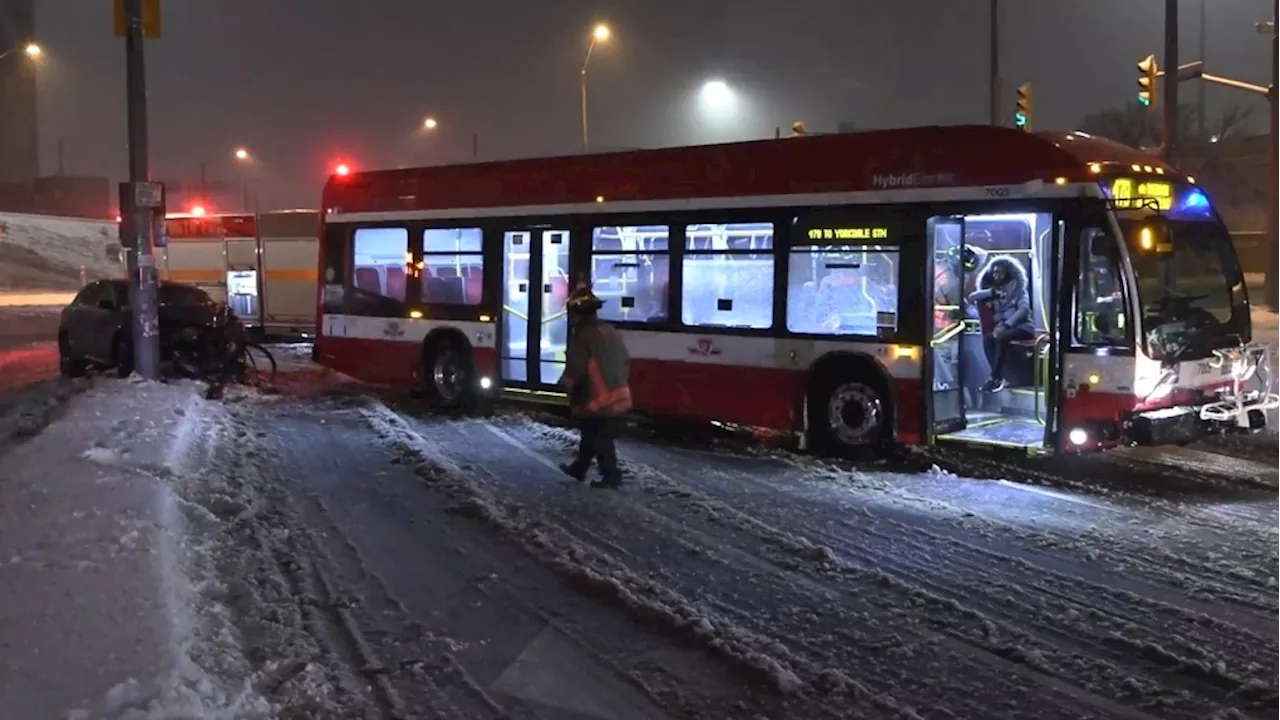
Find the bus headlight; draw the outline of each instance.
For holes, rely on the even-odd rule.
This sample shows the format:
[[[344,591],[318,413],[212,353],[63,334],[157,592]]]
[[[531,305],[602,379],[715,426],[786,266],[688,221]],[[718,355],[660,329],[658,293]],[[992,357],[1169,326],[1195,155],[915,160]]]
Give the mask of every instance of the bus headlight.
[[[1089,439],[1089,434],[1085,429],[1077,427],[1070,430],[1068,434],[1068,439],[1071,444],[1078,446],[1085,445]]]
[[[491,389],[493,383],[491,378],[487,377],[481,377],[479,380],[479,387],[483,390],[487,390]]]

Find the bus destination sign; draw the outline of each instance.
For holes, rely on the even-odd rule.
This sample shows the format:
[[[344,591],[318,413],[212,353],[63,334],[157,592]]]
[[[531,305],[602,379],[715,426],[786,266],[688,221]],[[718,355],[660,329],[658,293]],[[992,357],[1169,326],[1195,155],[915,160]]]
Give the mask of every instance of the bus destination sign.
[[[1139,181],[1132,178],[1121,177],[1114,180],[1111,187],[1111,195],[1117,207],[1143,207],[1148,206],[1153,202],[1162,211],[1171,210],[1173,198],[1173,188],[1171,183],[1162,181]]]
[[[885,227],[869,226],[861,227],[810,228],[807,232],[808,241],[815,242],[827,241],[832,242],[846,242],[887,241],[890,236],[889,229]]]

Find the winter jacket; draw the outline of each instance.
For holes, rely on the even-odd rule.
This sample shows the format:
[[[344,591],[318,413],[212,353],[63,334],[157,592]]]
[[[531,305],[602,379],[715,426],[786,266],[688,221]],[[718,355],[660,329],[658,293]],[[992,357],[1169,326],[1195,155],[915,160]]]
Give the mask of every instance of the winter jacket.
[[[980,288],[969,297],[972,302],[985,302],[989,304],[996,324],[1015,330],[1021,330],[1028,333],[1035,333],[1028,290],[1029,283],[1026,272],[1021,263],[1014,258],[1006,255],[998,255],[991,258],[980,274],[978,284]],[[998,266],[1003,266],[1006,271],[1006,280],[997,286],[992,277],[992,270]]]
[[[630,357],[620,333],[611,325],[595,320],[589,320],[576,327],[573,338],[567,351],[566,368],[561,381],[568,390],[573,414],[581,416],[611,416],[627,412],[633,407],[629,385]]]

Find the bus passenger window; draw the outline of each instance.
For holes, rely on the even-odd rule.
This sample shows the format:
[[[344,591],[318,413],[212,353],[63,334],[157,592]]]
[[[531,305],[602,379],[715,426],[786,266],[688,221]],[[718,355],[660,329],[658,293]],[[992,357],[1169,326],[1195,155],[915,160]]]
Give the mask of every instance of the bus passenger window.
[[[346,241],[346,228],[340,225],[329,225],[324,228],[322,251],[324,269],[322,278],[323,288],[322,300],[325,313],[342,313],[345,306],[345,279],[346,257],[344,249]]]
[[[433,228],[424,231],[422,242],[422,261],[417,270],[421,286],[421,299],[425,304],[477,305],[482,301],[484,265],[482,252],[483,232],[481,228]]]
[[[1119,251],[1114,237],[1100,228],[1088,228],[1083,231],[1079,247],[1079,273],[1075,289],[1075,339],[1078,344],[1092,346],[1126,345],[1128,336],[1122,279],[1119,263]]]
[[[787,327],[790,332],[807,334],[876,336],[897,331],[899,247],[869,246],[820,246],[796,247],[790,252],[787,294]]]
[[[353,286],[358,290],[400,301],[405,300],[405,270],[408,245],[408,229],[396,227],[381,228],[359,228],[353,234]]]
[[[590,271],[592,289],[604,303],[599,313],[600,318],[612,322],[665,322],[668,316],[669,272],[669,228],[665,226],[594,227],[592,238],[592,253]]]
[[[773,223],[736,223],[738,224],[686,225],[686,249],[682,267],[682,322],[689,326],[722,327],[764,329],[772,327],[774,286]]]

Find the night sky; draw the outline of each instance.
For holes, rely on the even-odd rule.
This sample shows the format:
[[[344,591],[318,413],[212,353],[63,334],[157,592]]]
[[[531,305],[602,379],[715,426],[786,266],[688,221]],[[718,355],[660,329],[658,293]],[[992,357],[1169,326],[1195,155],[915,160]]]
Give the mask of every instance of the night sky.
[[[263,206],[316,207],[322,178],[340,154],[361,168],[466,160],[476,132],[482,159],[575,152],[580,144],[578,75],[592,23],[606,20],[615,31],[611,42],[597,49],[590,64],[592,145],[612,147],[646,147],[767,136],[801,118],[812,131],[832,131],[841,119],[865,128],[938,123],[986,122],[987,0],[476,0],[164,0],[164,38],[148,43],[152,162],[157,178],[193,178],[205,162],[211,178],[238,179],[246,172]],[[1004,0],[1002,10],[1002,68],[1009,110],[1019,81],[1035,83],[1037,129],[1069,129],[1090,109],[1132,101],[1138,58],[1161,49],[1164,0]],[[126,169],[123,41],[112,35],[111,3],[106,0],[37,0],[39,39],[47,50],[40,81],[41,161],[45,174],[56,170],[56,143],[64,140],[67,173],[121,177]],[[1253,25],[1269,17],[1275,0],[1209,0],[1207,64],[1211,72],[1265,84],[1270,62],[1268,44]],[[697,87],[710,77],[723,78],[742,94],[738,117],[709,120],[693,100]],[[1265,128],[1265,102],[1244,92],[1209,88],[1210,118],[1231,102],[1255,107],[1254,128]],[[1199,0],[1182,0],[1183,62],[1198,59]],[[237,146],[249,147],[259,161],[254,168],[238,167],[232,153]],[[428,114],[441,124],[432,136],[418,129]],[[1184,99],[1195,99],[1194,87],[1183,85]]]

